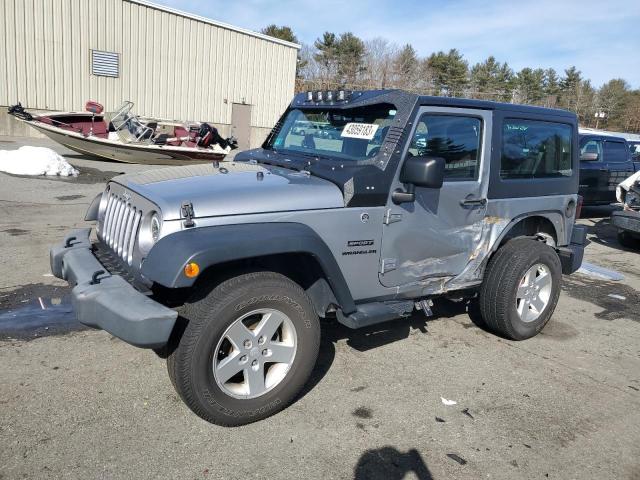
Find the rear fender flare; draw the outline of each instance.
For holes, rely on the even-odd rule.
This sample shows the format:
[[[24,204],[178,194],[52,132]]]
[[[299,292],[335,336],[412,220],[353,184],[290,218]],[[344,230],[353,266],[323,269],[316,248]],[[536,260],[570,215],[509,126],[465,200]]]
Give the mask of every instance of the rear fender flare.
[[[567,233],[564,227],[564,223],[566,219],[562,212],[558,211],[545,211],[541,212],[532,212],[513,218],[506,226],[497,238],[492,247],[491,252],[493,253],[499,249],[503,241],[516,226],[522,221],[528,218],[540,217],[548,220],[554,229],[556,241],[557,245],[566,245],[568,242]]]

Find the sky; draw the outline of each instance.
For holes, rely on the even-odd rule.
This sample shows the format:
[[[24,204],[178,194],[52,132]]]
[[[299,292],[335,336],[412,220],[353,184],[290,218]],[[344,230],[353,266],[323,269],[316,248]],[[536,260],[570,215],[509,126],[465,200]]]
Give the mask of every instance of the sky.
[[[524,67],[541,68],[552,67],[560,73],[573,64],[597,87],[613,78],[623,78],[634,88],[640,88],[640,0],[530,0],[526,1],[418,0],[373,1],[359,0],[339,1],[325,0],[150,0],[180,10],[256,31],[271,23],[290,26],[301,42],[310,44],[325,31],[339,33],[350,31],[365,40],[381,36],[399,45],[410,43],[422,57],[436,51],[457,48],[472,65],[492,55],[500,62],[506,61],[516,72]]]

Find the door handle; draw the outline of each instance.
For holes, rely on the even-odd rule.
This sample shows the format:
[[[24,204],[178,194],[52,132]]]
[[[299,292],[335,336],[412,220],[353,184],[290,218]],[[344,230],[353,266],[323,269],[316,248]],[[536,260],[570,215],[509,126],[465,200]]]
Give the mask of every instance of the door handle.
[[[467,206],[484,206],[487,202],[488,201],[484,198],[479,198],[481,199],[468,199],[462,200],[460,201],[460,205],[464,207]]]

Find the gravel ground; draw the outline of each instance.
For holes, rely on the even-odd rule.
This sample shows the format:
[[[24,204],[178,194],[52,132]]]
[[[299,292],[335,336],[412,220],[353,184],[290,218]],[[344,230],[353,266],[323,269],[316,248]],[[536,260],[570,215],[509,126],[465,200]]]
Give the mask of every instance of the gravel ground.
[[[606,281],[579,274],[565,278],[564,291],[553,319],[539,336],[526,342],[509,342],[475,327],[459,303],[436,302],[435,316],[428,320],[419,316],[357,332],[330,323],[324,324],[321,356],[309,385],[297,403],[272,418],[248,426],[230,429],[209,425],[190,413],[174,393],[163,362],[152,352],[131,347],[104,332],[84,329],[74,321],[65,284],[49,275],[48,249],[66,230],[80,225],[89,202],[115,173],[137,171],[148,167],[90,160],[53,146],[83,173],[75,180],[24,178],[0,174],[0,478],[207,478],[332,479],[557,478],[640,479],[640,253],[619,247],[607,219],[611,209],[588,209],[582,223],[590,227],[587,261],[623,273],[623,281]],[[54,146],[47,141],[1,137],[2,148],[16,148],[22,144]],[[458,402],[446,407],[440,398]]]

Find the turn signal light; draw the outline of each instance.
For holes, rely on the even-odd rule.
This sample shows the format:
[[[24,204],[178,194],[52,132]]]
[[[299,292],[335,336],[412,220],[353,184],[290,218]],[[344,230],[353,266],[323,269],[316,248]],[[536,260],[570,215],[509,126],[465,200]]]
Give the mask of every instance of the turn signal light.
[[[189,278],[193,278],[197,276],[200,272],[200,268],[198,264],[194,262],[191,262],[186,264],[184,268],[184,272],[185,276]]]

